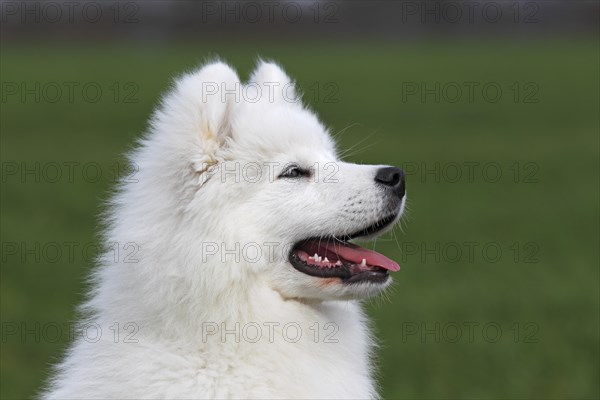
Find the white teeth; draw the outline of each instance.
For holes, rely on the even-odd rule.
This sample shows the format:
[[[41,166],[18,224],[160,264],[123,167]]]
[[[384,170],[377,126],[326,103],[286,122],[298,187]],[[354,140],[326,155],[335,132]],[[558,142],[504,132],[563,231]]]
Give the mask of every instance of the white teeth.
[[[366,267],[366,259],[362,259],[360,266],[362,267]]]
[[[307,258],[316,262],[323,263],[332,264],[333,262],[334,261],[330,261],[327,257],[321,257],[316,253],[312,256],[310,256]],[[342,262],[338,260],[335,264],[337,266],[341,266],[342,264]]]

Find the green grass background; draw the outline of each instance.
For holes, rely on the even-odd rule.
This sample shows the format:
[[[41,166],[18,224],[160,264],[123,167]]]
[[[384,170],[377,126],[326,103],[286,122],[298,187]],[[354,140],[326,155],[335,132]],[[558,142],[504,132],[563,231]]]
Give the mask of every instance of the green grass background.
[[[159,46],[2,46],[1,65],[2,82],[98,82],[106,92],[97,104],[85,103],[78,94],[71,105],[65,98],[54,104],[8,97],[1,105],[2,162],[97,162],[105,168],[100,183],[86,183],[76,171],[75,182],[46,183],[9,177],[2,181],[2,243],[90,242],[97,241],[97,214],[112,185],[108,171],[145,128],[148,117],[173,76],[197,65],[208,56],[219,54],[247,77],[258,55],[279,61],[306,91],[306,99],[335,133],[351,125],[338,138],[341,150],[361,142],[346,159],[357,162],[394,164],[423,163],[430,168],[436,163],[495,162],[502,167],[503,178],[497,183],[486,183],[478,169],[472,183],[465,177],[454,183],[416,174],[408,175],[409,212],[402,229],[377,241],[375,248],[402,262],[394,288],[386,297],[367,302],[380,343],[379,370],[384,398],[499,398],[590,399],[599,397],[599,238],[598,45],[596,41],[556,41],[418,44],[379,43],[327,44],[307,43],[262,45],[258,42],[206,46],[182,43]],[[2,324],[64,323],[71,320],[84,289],[83,281],[92,265],[77,252],[72,262],[65,256],[56,264],[5,254],[0,275]],[[33,397],[67,343],[66,337],[56,343],[7,335],[2,338],[0,395],[4,398]],[[416,96],[403,103],[401,82],[424,82],[432,86],[436,82],[497,82],[503,89],[503,98],[495,103],[485,102],[477,90],[474,102],[421,102]],[[466,242],[480,243],[471,261],[465,255],[458,261],[400,252],[404,242],[422,247]],[[446,337],[406,335],[407,326],[434,329],[436,322],[450,330],[453,322],[463,327],[462,337],[454,344]],[[113,82],[138,84],[137,103],[114,102],[107,90]],[[537,103],[514,102],[509,87],[513,82],[533,82],[538,85]],[[536,183],[514,182],[511,167],[516,162],[537,164]],[[533,263],[527,263],[522,252],[516,261],[509,247],[516,242],[522,246],[530,241],[539,247]],[[487,262],[480,253],[482,244],[497,243],[504,252],[497,263]],[[325,102],[323,91],[317,97],[310,87],[316,83],[322,89],[327,81],[337,84],[336,103]],[[488,322],[501,326],[503,335],[496,343],[488,343],[480,330]],[[465,324],[478,323],[471,343]],[[515,344],[513,326],[519,324],[521,335]],[[523,338],[537,326],[533,343]]]

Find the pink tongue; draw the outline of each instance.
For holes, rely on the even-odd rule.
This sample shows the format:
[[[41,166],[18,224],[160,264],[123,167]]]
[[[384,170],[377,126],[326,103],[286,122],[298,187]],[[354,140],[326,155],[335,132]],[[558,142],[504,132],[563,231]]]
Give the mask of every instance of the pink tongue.
[[[400,270],[399,264],[381,254],[371,250],[366,249],[356,245],[347,243],[342,245],[341,243],[336,242],[332,243],[323,243],[320,245],[324,247],[329,251],[335,253],[344,259],[359,265],[364,258],[367,265],[376,266],[395,272]]]

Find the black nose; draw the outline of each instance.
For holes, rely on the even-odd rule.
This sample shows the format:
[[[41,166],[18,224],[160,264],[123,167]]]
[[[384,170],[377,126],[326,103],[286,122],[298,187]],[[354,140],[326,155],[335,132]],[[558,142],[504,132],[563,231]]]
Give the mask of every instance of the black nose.
[[[382,185],[391,188],[401,199],[405,194],[405,181],[404,172],[400,169],[396,167],[385,167],[378,170],[375,177],[375,181]]]

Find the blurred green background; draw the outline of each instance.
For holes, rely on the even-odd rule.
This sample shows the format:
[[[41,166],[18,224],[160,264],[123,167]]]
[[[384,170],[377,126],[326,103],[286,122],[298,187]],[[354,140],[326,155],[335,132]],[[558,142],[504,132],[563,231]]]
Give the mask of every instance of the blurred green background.
[[[98,214],[114,183],[115,165],[144,129],[150,114],[173,77],[217,54],[236,67],[245,80],[259,55],[277,60],[304,90],[305,100],[338,137],[340,150],[354,147],[346,158],[353,162],[398,164],[407,170],[408,214],[400,228],[371,245],[402,264],[392,291],[367,303],[381,346],[377,355],[383,398],[590,399],[599,398],[599,118],[598,39],[562,36],[550,39],[510,40],[493,39],[461,41],[441,38],[420,43],[364,39],[337,43],[308,39],[293,42],[247,38],[242,42],[227,40],[134,45],[117,41],[89,43],[70,41],[2,43],[1,66],[3,89],[0,118],[2,171],[1,210],[2,259],[1,282],[2,345],[0,394],[2,398],[29,398],[35,395],[69,341],[65,331],[57,341],[28,332],[52,323],[65,324],[73,319],[92,264],[81,245],[98,242]],[[88,102],[77,88],[72,103],[65,94],[54,104],[42,95],[41,100],[9,94],[14,82],[28,85],[71,82],[96,83],[104,90],[98,102]],[[459,101],[451,102],[451,84],[436,103],[434,95],[408,94],[408,88],[433,87],[455,82],[465,91]],[[21,167],[35,168],[35,163],[64,165],[58,182],[31,173],[22,180]],[[496,103],[486,99],[479,88],[490,82],[502,88],[502,96]],[[100,164],[102,176],[96,183],[82,177],[84,165]],[[479,83],[470,102],[464,82]],[[54,262],[51,243],[58,243],[64,253]],[[65,162],[75,162],[73,180],[66,176]],[[69,258],[66,243],[80,243]],[[40,249],[21,255],[22,249]]]

